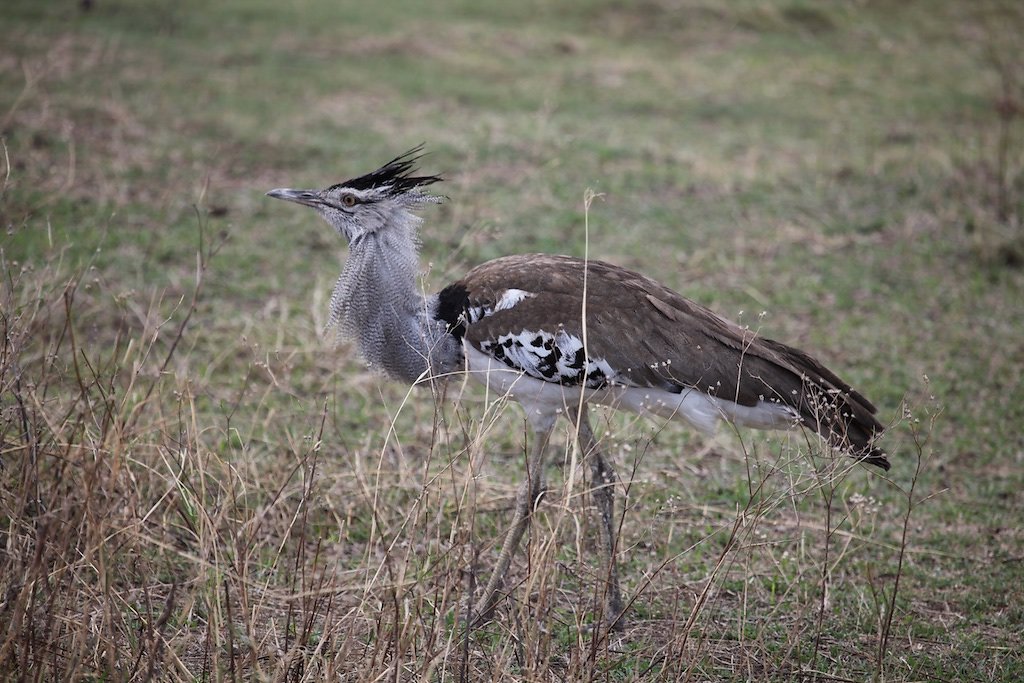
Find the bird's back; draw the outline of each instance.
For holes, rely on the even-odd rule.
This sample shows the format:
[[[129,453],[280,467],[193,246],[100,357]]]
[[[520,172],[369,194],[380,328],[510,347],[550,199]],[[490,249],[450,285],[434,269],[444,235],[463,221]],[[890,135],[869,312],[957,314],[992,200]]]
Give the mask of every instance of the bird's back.
[[[474,350],[532,378],[549,383],[599,390],[619,387],[651,389],[679,394],[695,389],[714,398],[727,418],[760,405],[774,404],[787,409],[832,444],[886,470],[889,464],[884,452],[871,444],[882,429],[871,403],[810,355],[733,323],[651,279],[633,271],[600,261],[585,261],[573,257],[533,254],[502,257],[478,266],[438,294],[438,314],[453,333]]]

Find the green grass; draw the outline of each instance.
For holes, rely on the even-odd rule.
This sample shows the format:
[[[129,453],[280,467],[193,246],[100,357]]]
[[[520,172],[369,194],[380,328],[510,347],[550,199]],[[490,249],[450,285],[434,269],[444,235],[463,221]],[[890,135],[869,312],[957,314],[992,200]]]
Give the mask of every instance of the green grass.
[[[1024,17],[1012,2],[811,3],[795,1],[494,2],[374,3],[229,1],[49,3],[14,0],[5,6],[0,53],[0,263],[2,267],[0,385],[0,668],[3,678],[113,680],[459,680],[654,680],[1021,680],[1024,592],[1024,388],[1024,225]],[[628,503],[619,537],[624,588],[633,601],[630,629],[604,640],[587,631],[600,575],[589,495],[561,434],[547,473],[549,491],[514,567],[515,598],[462,649],[456,624],[475,567],[477,590],[493,560],[523,468],[524,430],[521,414],[452,385],[437,400],[378,378],[322,327],[345,245],[312,215],[263,197],[274,186],[323,186],[360,174],[424,141],[424,169],[445,174],[447,204],[424,211],[423,254],[430,290],[485,259],[524,250],[584,254],[641,270],[719,312],[813,352],[879,405],[894,466],[888,478],[826,458],[799,436],[728,432],[707,439],[680,427],[600,414]],[[584,234],[583,197],[588,188],[599,193]]]

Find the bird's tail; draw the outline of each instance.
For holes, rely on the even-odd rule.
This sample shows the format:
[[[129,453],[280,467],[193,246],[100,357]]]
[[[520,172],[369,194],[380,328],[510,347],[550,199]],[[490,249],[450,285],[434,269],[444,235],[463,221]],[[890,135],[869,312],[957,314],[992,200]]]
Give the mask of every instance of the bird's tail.
[[[884,429],[874,414],[875,408],[855,391],[836,388],[823,389],[814,379],[807,378],[805,382],[805,388],[796,406],[800,413],[802,423],[822,436],[832,447],[846,452],[865,463],[889,471],[890,465],[886,452],[873,443]]]
[[[765,339],[764,342],[785,359],[786,363],[800,378],[800,388],[783,399],[800,413],[802,423],[822,436],[832,447],[845,451],[867,464],[873,465],[887,471],[891,466],[885,450],[874,445],[874,441],[885,429],[875,416],[876,410],[874,405],[815,359],[802,351],[781,343]]]

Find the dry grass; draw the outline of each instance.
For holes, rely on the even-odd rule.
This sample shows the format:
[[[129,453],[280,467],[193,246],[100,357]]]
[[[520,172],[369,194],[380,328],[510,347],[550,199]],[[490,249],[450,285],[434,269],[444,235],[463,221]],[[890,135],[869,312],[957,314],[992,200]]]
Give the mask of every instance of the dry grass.
[[[864,495],[856,464],[799,439],[743,445],[739,461],[711,446],[687,461],[652,456],[654,442],[643,426],[605,415],[605,445],[616,453],[626,505],[619,540],[635,626],[621,635],[588,630],[601,587],[579,454],[566,444],[530,535],[497,620],[467,636],[461,622],[479,574],[486,574],[521,457],[518,445],[504,446],[510,418],[503,402],[456,398],[457,384],[431,402],[423,395],[398,396],[391,429],[346,441],[352,448],[340,454],[325,435],[339,416],[334,405],[300,401],[289,415],[267,394],[303,391],[269,382],[253,408],[222,407],[214,421],[194,381],[190,317],[200,303],[207,266],[218,250],[200,242],[192,294],[178,301],[154,300],[134,317],[103,321],[106,291],[79,279],[57,287],[60,264],[16,273],[7,262],[2,377],[5,395],[4,463],[4,496],[3,619],[9,625],[0,648],[5,673],[40,680],[82,676],[136,680],[380,680],[501,680],[512,673],[530,680],[670,677],[699,680],[728,670],[752,677],[837,676],[857,660],[859,676],[885,671],[906,536],[893,540],[878,534],[879,503]],[[863,621],[857,641],[836,642],[829,624],[835,619]],[[731,481],[737,489],[708,494],[699,483]],[[723,479],[705,468],[737,468],[747,476]],[[866,584],[850,578],[864,567],[875,567]],[[275,374],[270,364],[254,361],[251,371]],[[911,488],[905,514],[920,502]],[[511,471],[494,482],[497,467]]]

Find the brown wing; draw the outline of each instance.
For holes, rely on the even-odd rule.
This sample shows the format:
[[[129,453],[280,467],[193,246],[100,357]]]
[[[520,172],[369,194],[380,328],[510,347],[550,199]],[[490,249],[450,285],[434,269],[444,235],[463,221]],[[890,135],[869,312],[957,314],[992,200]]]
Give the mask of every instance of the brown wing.
[[[874,417],[875,407],[820,363],[802,351],[756,335],[638,273],[606,263],[553,255],[521,255],[501,258],[480,265],[441,293],[457,290],[464,303],[459,331],[470,344],[515,368],[547,381],[598,386],[606,382],[680,392],[690,386],[748,407],[762,400],[775,400],[798,409],[806,425],[873,464],[888,467],[884,453],[869,444],[883,428]],[[583,340],[584,313],[586,317],[586,354],[570,340]],[[506,296],[509,289],[524,292],[514,303]],[[584,276],[588,295],[583,309]]]

